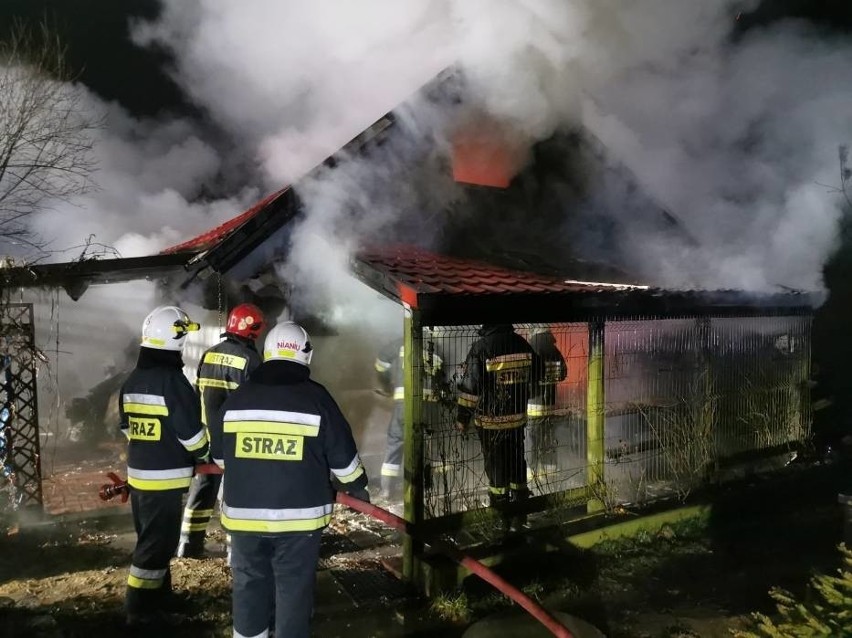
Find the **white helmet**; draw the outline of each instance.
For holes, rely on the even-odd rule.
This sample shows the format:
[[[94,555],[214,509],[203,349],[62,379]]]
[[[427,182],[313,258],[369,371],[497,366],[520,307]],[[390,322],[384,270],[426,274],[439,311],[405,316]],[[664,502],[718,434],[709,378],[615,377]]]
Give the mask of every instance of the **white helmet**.
[[[294,361],[307,366],[311,364],[312,352],[312,347],[308,333],[299,325],[291,321],[276,324],[266,336],[264,346],[264,361],[281,360]]]
[[[142,329],[142,346],[154,349],[179,351],[183,349],[188,332],[200,330],[200,324],[192,322],[186,312],[175,306],[160,306],[151,312],[145,319]]]

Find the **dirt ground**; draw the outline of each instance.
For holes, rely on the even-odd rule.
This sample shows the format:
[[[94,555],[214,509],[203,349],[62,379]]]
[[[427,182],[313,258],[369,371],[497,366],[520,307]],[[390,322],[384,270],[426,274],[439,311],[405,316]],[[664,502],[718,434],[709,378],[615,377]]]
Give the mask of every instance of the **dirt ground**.
[[[840,564],[836,546],[843,530],[836,498],[838,487],[850,476],[848,468],[833,465],[791,471],[782,479],[756,481],[716,494],[710,522],[681,524],[625,541],[605,543],[585,552],[567,547],[544,556],[533,546],[518,554],[524,557],[498,568],[507,578],[550,607],[589,620],[612,638],[682,638],[726,636],[755,610],[772,611],[767,589],[776,584],[801,593],[813,571],[831,571]],[[0,539],[0,635],[75,638],[128,633],[123,624],[122,602],[133,537],[128,511],[111,510],[98,517],[22,528],[17,534]],[[461,636],[470,622],[496,612],[505,612],[511,605],[480,582],[469,579],[459,592],[450,592],[436,604],[412,594],[381,569],[381,559],[400,553],[400,538],[370,520],[341,510],[326,535],[318,578],[314,635],[327,637]],[[207,541],[212,557],[204,560],[174,560],[172,570],[176,601],[164,636],[230,636],[229,572],[223,559],[222,531],[214,527]],[[373,578],[358,582],[356,572]]]

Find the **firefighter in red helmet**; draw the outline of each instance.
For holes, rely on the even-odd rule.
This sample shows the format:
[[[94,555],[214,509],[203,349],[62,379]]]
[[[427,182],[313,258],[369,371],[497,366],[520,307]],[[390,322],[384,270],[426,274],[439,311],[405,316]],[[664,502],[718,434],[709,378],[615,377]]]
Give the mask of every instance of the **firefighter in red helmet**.
[[[206,425],[216,414],[229,395],[240,386],[261,363],[261,358],[256,349],[255,342],[264,326],[264,315],[258,307],[249,303],[242,303],[233,308],[229,314],[223,341],[209,349],[202,355],[197,372],[196,391],[200,400],[202,422]],[[185,508],[177,557],[203,558],[206,529],[212,515],[221,482],[221,475],[199,474],[193,478]]]

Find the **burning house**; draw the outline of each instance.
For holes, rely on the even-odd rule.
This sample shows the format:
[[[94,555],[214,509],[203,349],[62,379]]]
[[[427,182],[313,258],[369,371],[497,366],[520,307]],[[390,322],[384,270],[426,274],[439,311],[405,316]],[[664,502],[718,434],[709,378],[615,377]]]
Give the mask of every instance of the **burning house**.
[[[479,323],[512,323],[524,337],[548,331],[567,365],[546,424],[548,462],[529,471],[532,497],[522,508],[544,521],[555,509],[572,517],[673,497],[681,499],[715,481],[755,467],[755,462],[789,452],[809,436],[808,389],[812,297],[800,293],[757,294],[734,291],[668,290],[655,287],[653,274],[637,270],[636,246],[665,237],[687,251],[695,242],[676,217],[655,203],[587,130],[559,130],[551,139],[528,147],[501,123],[490,125],[459,99],[456,75],[438,78],[413,99],[421,113],[455,113],[449,133],[438,136],[434,119],[413,117],[411,104],[386,115],[300,181],[273,194],[240,215],[206,233],[151,256],[5,268],[0,274],[5,289],[61,289],[84,304],[88,288],[143,279],[157,283],[156,299],[174,301],[206,313],[210,330],[187,349],[187,371],[201,350],[216,340],[229,305],[246,300],[258,304],[271,318],[296,318],[317,338],[316,375],[340,394],[372,476],[379,475],[390,401],[373,393],[372,361],[381,344],[397,337],[405,342],[405,517],[426,535],[452,533],[460,543],[478,543],[487,538],[491,520],[480,444],[453,429],[459,371]],[[363,290],[361,313],[379,306],[389,321],[352,330],[339,328],[332,312],[306,307],[282,268],[308,215],[303,194],[321,186],[328,176],[371,161],[389,167],[385,180],[366,185],[349,208],[361,235],[350,256],[346,287]],[[100,431],[111,429],[109,404],[123,370],[118,363],[99,380],[71,396],[60,388],[41,406],[64,406],[64,417]],[[423,385],[423,352],[443,352],[445,390],[437,401],[426,401]],[[49,335],[56,335],[55,357],[74,361],[60,346],[61,315],[34,340],[50,356]],[[421,573],[423,546],[412,542],[406,546],[405,571],[411,578]],[[391,218],[369,218],[375,201],[402,211]],[[629,228],[608,212],[614,206],[630,206]],[[20,467],[39,463],[38,437]],[[117,337],[117,353],[135,336],[126,330]],[[60,305],[57,291],[48,304]]]

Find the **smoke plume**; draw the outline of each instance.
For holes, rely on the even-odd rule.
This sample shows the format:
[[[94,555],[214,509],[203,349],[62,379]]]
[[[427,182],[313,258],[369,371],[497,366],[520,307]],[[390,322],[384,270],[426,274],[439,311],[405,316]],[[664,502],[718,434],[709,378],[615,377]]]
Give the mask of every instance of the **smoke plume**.
[[[104,127],[95,133],[94,153],[98,168],[95,177],[99,189],[71,202],[57,202],[32,218],[32,229],[46,242],[51,262],[76,258],[88,238],[116,250],[113,256],[132,257],[153,254],[169,246],[185,240],[200,230],[228,219],[259,196],[259,191],[249,185],[237,191],[230,198],[212,199],[204,195],[220,174],[222,163],[216,148],[205,140],[192,122],[180,119],[140,120],[132,118],[119,105],[103,103],[89,94],[87,101],[92,112],[104,114]]]
[[[104,117],[104,126],[95,132],[93,151],[99,169],[94,176],[99,188],[71,201],[55,201],[29,218],[30,229],[44,246],[37,250],[6,246],[15,258],[47,262],[97,258],[134,257],[154,254],[230,217],[256,199],[260,191],[249,184],[220,200],[204,195],[215,188],[224,160],[195,123],[179,119],[140,120],[131,117],[117,104],[106,104],[80,87],[91,114]],[[11,301],[33,302],[37,345],[45,351],[50,362],[39,369],[39,399],[46,450],[51,451],[53,442],[70,434],[65,415],[74,398],[86,397],[89,391],[112,375],[127,370],[135,362],[142,320],[152,308],[164,302],[151,282],[134,282],[91,287],[76,303],[60,289],[51,291],[26,290],[11,295]],[[195,317],[209,325],[212,318],[195,309]],[[214,335],[208,339],[217,340],[219,332],[212,317]],[[187,359],[190,369],[194,362],[190,355]]]
[[[676,216],[694,245],[648,231],[636,214],[632,193],[618,184],[614,173],[597,176],[602,191],[583,210],[584,219],[549,229],[557,239],[571,230],[570,244],[597,247],[593,257],[626,265],[636,277],[657,285],[691,288],[821,288],[821,267],[834,245],[841,201],[822,184],[837,186],[837,149],[852,128],[851,46],[792,20],[742,32],[738,16],[755,8],[756,1],[608,0],[387,0],[236,3],[224,0],[165,0],[159,19],[133,25],[137,44],[163,46],[174,55],[173,75],[206,117],[238,143],[234,152],[260,167],[259,190],[234,190],[230,198],[209,202],[203,189],[223,171],[216,147],[190,122],[137,122],[110,105],[107,130],[98,145],[103,169],[97,179],[103,189],[75,208],[61,207],[40,217],[38,230],[83,242],[91,232],[126,255],[149,253],[230,217],[255,197],[294,182],[376,119],[407,99],[444,67],[457,66],[466,78],[463,100],[509,126],[528,144],[547,139],[554,131],[583,125],[604,142],[613,161],[624,163],[651,197]],[[363,243],[413,239],[427,244],[442,236],[450,210],[462,215],[464,192],[449,176],[447,166],[454,113],[417,98],[401,112],[400,135],[376,152],[350,157],[299,182],[298,191],[307,208],[301,224],[287,235],[280,272],[296,290],[295,302],[344,324],[399,327],[399,309],[367,303],[377,297],[347,275],[350,252]],[[615,256],[593,239],[598,217],[613,220],[627,238]],[[511,229],[541,229],[520,219]],[[385,307],[375,317],[362,309]]]
[[[177,55],[176,77],[217,122],[245,139],[246,152],[261,160],[270,189],[294,180],[446,66],[456,64],[468,77],[465,100],[476,102],[532,142],[545,139],[560,127],[583,124],[604,141],[613,159],[626,164],[653,198],[675,214],[699,247],[682,245],[635,229],[635,240],[623,246],[623,256],[595,255],[605,261],[621,261],[652,284],[692,288],[820,288],[822,263],[832,248],[840,203],[818,183],[836,183],[836,148],[850,128],[852,77],[841,72],[852,56],[850,47],[793,22],[737,34],[737,17],[757,3],[719,0],[697,3],[657,0],[628,4],[607,0],[564,2],[556,0],[421,0],[416,2],[298,3],[255,2],[248,7],[207,0],[190,3],[172,0],[159,21],[137,26],[138,41],[165,44]],[[409,178],[398,162],[417,153],[398,151],[343,163],[300,188],[309,213],[286,268],[288,275],[311,282],[310,291],[345,280],[348,251],[391,221],[417,225],[417,215],[429,217],[440,228],[440,206],[457,197],[438,166],[431,174],[435,197],[409,196],[397,181]],[[635,221],[627,194],[602,198],[595,214],[614,217],[629,236]],[[426,139],[435,147],[434,113],[414,113],[406,138],[413,149]]]

